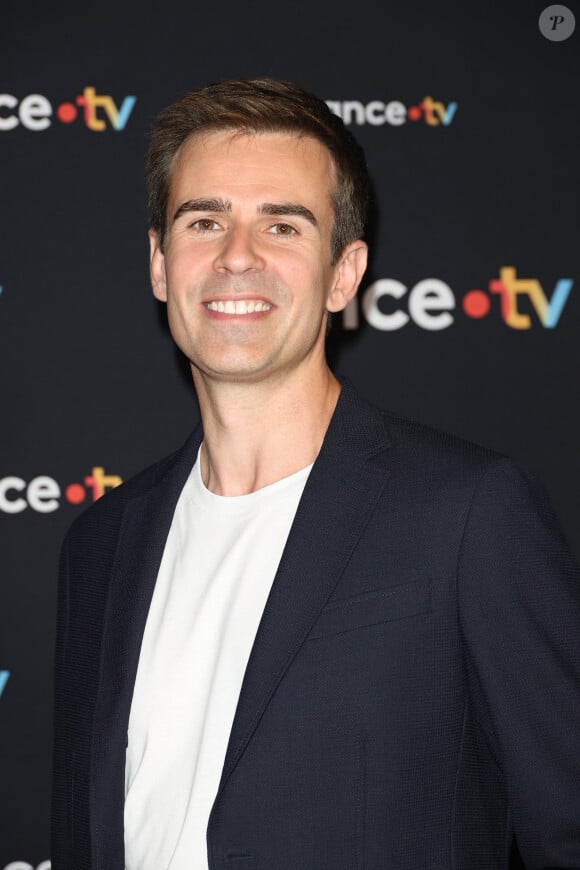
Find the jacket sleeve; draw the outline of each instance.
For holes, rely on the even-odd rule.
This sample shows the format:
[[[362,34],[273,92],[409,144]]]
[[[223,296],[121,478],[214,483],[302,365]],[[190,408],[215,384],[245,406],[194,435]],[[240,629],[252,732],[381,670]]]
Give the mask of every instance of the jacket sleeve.
[[[69,796],[71,792],[69,761],[66,750],[66,725],[65,694],[64,690],[67,655],[67,644],[69,617],[68,552],[66,540],[61,552],[58,587],[56,640],[54,670],[54,727],[51,828],[51,858],[53,870],[67,870],[72,866],[69,853],[71,839],[69,829],[70,819]]]
[[[516,839],[527,870],[546,868],[580,868],[580,578],[541,487],[509,460],[497,460],[488,468],[475,493],[465,527],[458,566],[459,619],[466,652],[469,690],[477,721],[504,776]]]

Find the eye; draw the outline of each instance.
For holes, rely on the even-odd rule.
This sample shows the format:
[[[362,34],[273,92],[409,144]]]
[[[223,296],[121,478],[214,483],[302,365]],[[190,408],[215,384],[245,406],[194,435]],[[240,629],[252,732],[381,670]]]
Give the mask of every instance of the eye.
[[[191,227],[203,233],[206,232],[210,232],[216,229],[219,229],[219,224],[215,220],[208,218],[200,218],[192,223]]]
[[[273,234],[281,236],[290,236],[296,234],[297,230],[292,226],[286,223],[278,223],[270,227],[268,231]]]

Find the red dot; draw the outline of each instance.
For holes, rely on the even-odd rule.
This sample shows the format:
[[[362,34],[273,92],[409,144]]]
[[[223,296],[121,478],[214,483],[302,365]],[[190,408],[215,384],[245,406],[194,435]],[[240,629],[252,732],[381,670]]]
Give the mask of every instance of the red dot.
[[[416,106],[411,106],[407,112],[408,118],[413,121],[418,121],[421,117],[421,109]]]
[[[476,318],[481,318],[485,316],[489,313],[491,305],[489,296],[481,290],[475,289],[468,292],[464,297],[462,302],[463,310],[469,317]]]
[[[70,123],[76,119],[78,112],[75,106],[71,103],[64,103],[57,107],[56,113],[59,120],[64,123]]]
[[[81,484],[73,483],[66,487],[65,493],[65,497],[71,504],[80,504],[86,497],[86,490]]]

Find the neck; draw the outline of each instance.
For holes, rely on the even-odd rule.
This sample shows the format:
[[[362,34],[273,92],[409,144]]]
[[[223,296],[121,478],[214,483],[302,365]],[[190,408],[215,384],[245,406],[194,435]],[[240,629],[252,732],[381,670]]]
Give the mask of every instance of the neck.
[[[199,370],[192,369],[199,402],[204,433],[204,441],[201,453],[201,472],[204,483],[210,491],[223,496],[236,496],[256,491],[305,467],[316,459],[338,399],[341,387],[325,363],[322,376],[310,377],[300,374],[274,382],[256,384],[215,382],[204,376]]]

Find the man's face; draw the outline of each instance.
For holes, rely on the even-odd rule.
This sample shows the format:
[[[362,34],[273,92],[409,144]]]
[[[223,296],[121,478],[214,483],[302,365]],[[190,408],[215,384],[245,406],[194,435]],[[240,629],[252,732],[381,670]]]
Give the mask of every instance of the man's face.
[[[362,242],[349,245],[335,266],[331,265],[332,191],[335,175],[331,155],[316,139],[283,133],[249,135],[224,131],[215,131],[190,138],[179,151],[173,165],[163,253],[156,232],[151,232],[151,272],[156,298],[167,301],[170,327],[175,341],[198,371],[211,378],[232,381],[256,381],[290,372],[301,366],[317,366],[324,358],[324,341],[327,312],[341,310],[355,292],[366,263],[366,248]]]

